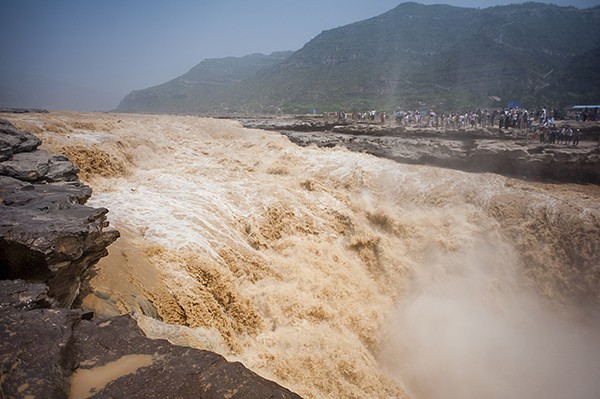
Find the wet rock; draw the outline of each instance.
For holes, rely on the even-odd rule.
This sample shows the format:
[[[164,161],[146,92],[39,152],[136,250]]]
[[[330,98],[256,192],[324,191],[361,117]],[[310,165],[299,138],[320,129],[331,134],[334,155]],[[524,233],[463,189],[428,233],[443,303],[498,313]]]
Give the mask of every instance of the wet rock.
[[[164,340],[154,340],[146,338],[130,316],[121,316],[105,321],[81,321],[75,331],[76,361],[79,365],[73,377],[73,389],[84,393],[89,392],[91,397],[163,398],[167,397],[190,398],[242,398],[246,399],[279,398],[300,398],[299,396],[273,382],[263,379],[237,362],[231,363],[221,356],[211,352],[173,345]],[[113,379],[98,382],[95,389],[90,383],[96,378],[100,379],[103,367],[117,367],[127,362],[135,364]]]
[[[49,162],[49,168],[47,173],[45,177],[47,181],[51,182],[64,181],[74,181],[78,179],[79,169],[63,155],[53,155]]]
[[[304,116],[294,116],[290,117],[272,117],[242,118],[240,121],[244,127],[255,129],[272,130],[278,131],[285,130],[304,132],[325,131],[334,129],[338,124],[337,122],[326,120],[320,117]]]
[[[72,340],[72,330],[79,317],[76,311],[65,309],[54,309],[50,308],[52,301],[47,294],[47,287],[43,284],[33,284],[20,280],[14,281],[0,280],[0,391],[5,398],[24,398],[28,397],[51,398],[68,398],[71,371],[73,367]]]
[[[83,205],[91,195],[92,191],[90,187],[78,182],[60,182],[49,184],[32,184],[9,177],[5,176],[0,176],[0,196],[4,205],[11,206],[28,206],[39,210],[50,209],[59,209],[66,208],[74,204],[78,204]]]
[[[9,122],[3,119],[0,119],[0,162],[10,158],[15,153],[26,152],[30,152],[36,149],[41,144],[41,140],[32,134],[17,129]]]
[[[46,181],[50,182],[61,181],[72,181],[77,180],[77,174],[79,170],[65,157],[60,155],[52,155],[42,150],[30,152],[24,152],[15,154],[10,158],[0,163],[0,175],[8,176],[20,180],[32,182]]]
[[[93,208],[81,205],[89,196],[91,192],[89,188],[80,184],[29,184],[5,177],[0,182],[7,182],[0,192],[2,197],[0,208],[0,278],[7,279],[22,278],[33,281],[42,281],[48,283],[52,296],[64,306],[70,306],[79,292],[81,281],[85,279],[89,270],[99,259],[107,254],[106,247],[119,237],[119,232],[112,230],[105,231],[107,210],[103,208]]]
[[[288,390],[255,374],[239,363],[232,363],[215,353],[172,345],[164,340],[155,340],[146,338],[133,319],[127,315],[101,321],[88,320],[93,316],[88,312],[57,307],[45,284],[27,282],[23,280],[0,280],[0,390],[3,398],[69,398],[84,392],[86,397],[164,398],[168,397],[189,398],[301,398]],[[103,371],[103,366],[115,369],[121,368],[124,360],[135,363],[108,379]],[[136,359],[143,361],[135,365]]]
[[[23,280],[18,279],[16,280],[0,280],[0,306],[3,311],[13,308],[21,311],[34,309],[49,308],[53,305],[53,300],[47,294],[48,289],[46,285],[41,283],[28,283]]]

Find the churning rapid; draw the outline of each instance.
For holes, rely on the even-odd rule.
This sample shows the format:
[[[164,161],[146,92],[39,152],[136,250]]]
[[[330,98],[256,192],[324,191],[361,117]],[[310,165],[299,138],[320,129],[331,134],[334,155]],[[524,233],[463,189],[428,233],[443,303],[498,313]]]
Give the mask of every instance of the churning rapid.
[[[307,398],[600,398],[600,189],[596,186],[558,185],[526,182],[490,174],[472,174],[430,167],[404,165],[343,149],[299,148],[279,134],[242,128],[237,122],[193,117],[55,113],[10,116],[15,124],[40,136],[49,151],[66,153],[82,170],[81,177],[95,189],[89,205],[108,207],[111,224],[123,234],[99,265],[91,282],[95,291],[82,304],[106,315],[131,311],[148,336],[169,339],[172,343],[216,351]]]

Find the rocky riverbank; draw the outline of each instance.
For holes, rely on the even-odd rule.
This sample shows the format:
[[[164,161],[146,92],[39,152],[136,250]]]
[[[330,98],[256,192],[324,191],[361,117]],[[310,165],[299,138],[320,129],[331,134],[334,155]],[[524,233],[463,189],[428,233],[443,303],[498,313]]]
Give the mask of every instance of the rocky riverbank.
[[[538,139],[533,139],[527,130],[487,128],[463,129],[408,128],[390,123],[384,125],[373,123],[334,122],[315,117],[284,118],[250,118],[241,120],[242,124],[247,127],[278,131],[300,146],[316,145],[322,147],[342,146],[354,151],[363,152],[405,163],[437,166],[473,172],[488,172],[534,180],[600,184],[600,149],[597,144],[600,125],[590,123],[573,125],[582,130],[582,142],[576,147],[559,144],[540,143]],[[558,123],[574,123],[565,120]]]
[[[0,398],[50,398],[126,397],[131,398],[164,397],[196,398],[300,398],[288,390],[255,374],[239,363],[232,363],[216,353],[172,345],[166,341],[148,339],[129,315],[97,320],[93,313],[77,307],[81,299],[89,291],[87,286],[95,264],[107,254],[107,247],[119,237],[118,231],[109,229],[106,219],[107,209],[85,206],[93,191],[78,180],[78,169],[64,156],[51,154],[39,148],[41,142],[36,136],[17,129],[7,121],[0,120]]]

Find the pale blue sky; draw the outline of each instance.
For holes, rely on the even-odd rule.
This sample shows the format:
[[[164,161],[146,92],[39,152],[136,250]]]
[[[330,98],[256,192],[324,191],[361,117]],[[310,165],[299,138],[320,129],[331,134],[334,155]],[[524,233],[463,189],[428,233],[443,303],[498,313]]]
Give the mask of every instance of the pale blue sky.
[[[403,0],[223,0],[217,1],[189,0],[0,0],[0,51],[2,55],[0,66],[0,89],[8,93],[15,85],[28,90],[26,97],[20,92],[11,97],[16,106],[35,106],[53,109],[106,110],[116,107],[120,99],[130,91],[162,83],[186,72],[203,59],[287,50],[296,50],[322,31],[375,16],[396,7]],[[419,1],[423,4],[442,3],[466,7],[485,7],[516,2],[499,0],[479,1]],[[600,4],[600,0],[555,0],[547,3],[584,8]]]

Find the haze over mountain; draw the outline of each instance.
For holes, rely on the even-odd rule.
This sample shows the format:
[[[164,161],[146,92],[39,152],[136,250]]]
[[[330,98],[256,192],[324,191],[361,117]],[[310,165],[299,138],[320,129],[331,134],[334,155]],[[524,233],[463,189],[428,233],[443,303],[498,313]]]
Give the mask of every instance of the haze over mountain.
[[[597,102],[600,98],[600,74],[597,67],[600,56],[600,7],[582,9],[535,3],[475,9],[441,5],[423,5],[411,2],[403,4],[379,16],[323,32],[307,43],[299,51],[204,60],[185,74],[162,85],[132,92],[122,100],[117,110],[127,112],[172,113],[295,112],[344,110],[431,108],[448,111],[476,107],[501,107],[510,102],[518,102],[525,106],[553,105],[564,106],[579,102]]]

